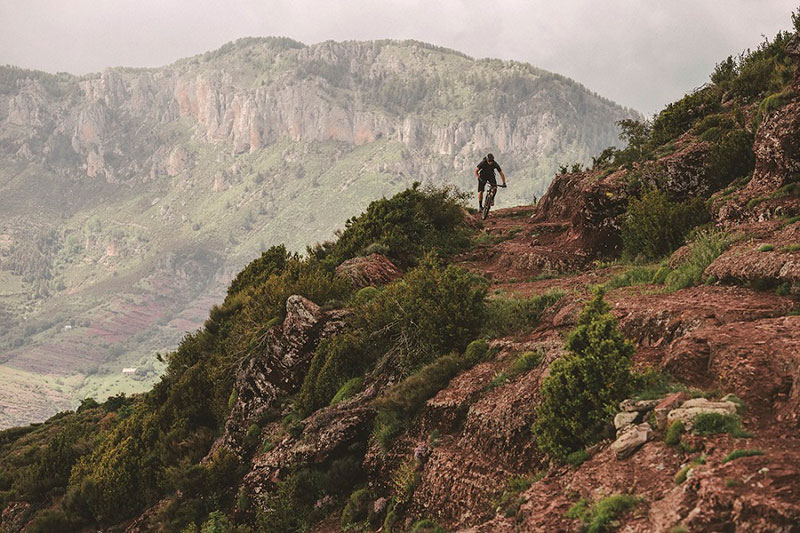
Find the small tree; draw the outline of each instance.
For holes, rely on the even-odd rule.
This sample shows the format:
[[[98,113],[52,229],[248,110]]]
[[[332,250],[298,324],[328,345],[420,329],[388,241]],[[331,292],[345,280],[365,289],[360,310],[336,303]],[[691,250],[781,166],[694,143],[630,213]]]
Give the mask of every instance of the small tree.
[[[580,313],[577,326],[568,337],[566,347],[569,353],[552,364],[549,377],[545,379],[542,389],[542,402],[536,410],[537,419],[533,426],[533,431],[540,447],[559,459],[564,460],[570,453],[582,449],[598,439],[614,414],[617,404],[628,395],[632,388],[631,357],[634,351],[633,344],[623,338],[617,327],[617,321],[609,312],[609,305],[603,301],[603,291],[598,289],[593,298]]]

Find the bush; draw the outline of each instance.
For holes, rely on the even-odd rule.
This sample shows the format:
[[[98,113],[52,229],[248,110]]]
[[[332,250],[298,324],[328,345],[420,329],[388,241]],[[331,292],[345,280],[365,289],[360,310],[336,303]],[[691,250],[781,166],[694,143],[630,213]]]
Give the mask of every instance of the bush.
[[[688,473],[695,467],[706,463],[705,455],[700,455],[702,456],[697,457],[691,461],[686,465],[679,470],[674,477],[675,484],[682,484],[688,477]]]
[[[366,521],[370,513],[370,508],[374,498],[373,494],[367,489],[359,489],[351,494],[341,516],[341,525],[344,527]]]
[[[705,169],[712,185],[712,190],[720,189],[740,177],[745,176],[753,172],[755,165],[755,155],[753,151],[754,135],[743,129],[734,129],[723,134],[713,143]]]
[[[728,248],[730,242],[726,234],[713,230],[699,231],[690,246],[690,251],[684,262],[666,276],[665,282],[669,289],[673,291],[696,285],[701,281],[703,273],[708,266]]]
[[[694,433],[700,435],[711,435],[723,433],[727,433],[735,437],[751,437],[752,435],[744,431],[741,427],[741,422],[739,417],[735,415],[727,415],[716,413],[702,413],[695,418],[693,429]]]
[[[390,474],[389,485],[392,490],[395,502],[401,505],[409,501],[419,482],[420,478],[417,461],[413,458],[407,458]]]
[[[483,324],[482,334],[490,338],[496,338],[508,335],[526,333],[535,327],[543,311],[560,300],[565,293],[557,289],[543,294],[527,298],[500,298],[492,299],[487,302],[486,317]]]
[[[600,500],[590,507],[587,500],[581,499],[571,507],[566,516],[570,518],[576,518],[582,521],[586,526],[587,533],[598,533],[609,531],[611,526],[618,517],[633,508],[639,503],[639,499],[632,495],[628,494],[616,494]]]
[[[419,188],[419,183],[414,183],[412,187],[388,199],[383,199],[372,202],[363,214],[346,222],[346,228],[336,243],[321,245],[309,251],[312,256],[323,261],[330,269],[345,260],[360,255],[377,248],[385,252],[396,264],[406,267],[415,263],[427,251],[434,250],[444,254],[453,253],[469,245],[469,240],[463,224],[465,217],[463,206],[464,196],[451,188]]]
[[[329,404],[331,407],[353,397],[360,391],[363,384],[363,378],[359,377],[355,377],[344,383],[331,400]]]
[[[635,266],[616,276],[603,284],[604,290],[612,290],[617,288],[638,285],[653,283],[657,273],[660,267],[656,266]]]
[[[681,420],[675,420],[669,427],[666,433],[665,438],[665,444],[672,446],[676,446],[680,443],[681,439],[681,435],[685,432],[685,426]]]
[[[414,523],[409,533],[445,533],[444,529],[436,524],[433,520],[429,519],[424,519]]]
[[[593,299],[584,308],[578,318],[578,324],[568,337],[566,348],[569,353],[555,361],[550,368],[550,374],[542,385],[542,402],[536,409],[537,419],[532,428],[540,447],[562,461],[571,453],[584,448],[599,438],[615,413],[618,403],[628,395],[632,388],[634,379],[631,373],[631,357],[635,348],[630,342],[625,340],[617,328],[617,321],[609,312],[609,307],[603,300],[603,291],[598,289]]]
[[[370,341],[397,353],[400,366],[407,370],[439,354],[464,350],[468,343],[477,336],[485,308],[486,287],[466,271],[453,265],[444,266],[433,255],[428,255],[402,279],[388,286],[376,297],[360,309],[359,314],[366,330],[374,333]]]
[[[479,339],[471,342],[467,347],[465,351],[466,364],[471,366],[485,359],[489,353],[489,345],[487,341],[483,339]]]
[[[586,461],[592,457],[586,450],[582,449],[571,453],[566,457],[565,463],[576,468]]]
[[[520,494],[530,488],[534,481],[533,478],[518,476],[514,476],[509,479],[502,494],[498,500],[494,503],[493,507],[499,508],[505,517],[512,517],[516,515],[521,505],[524,501]]]
[[[349,381],[363,372],[375,358],[367,348],[365,340],[359,332],[346,332],[321,341],[312,360],[311,366],[304,379],[297,403],[297,408],[303,416],[307,416],[316,409],[330,404],[332,399],[341,388]]]
[[[695,122],[711,114],[718,113],[721,109],[721,92],[714,86],[704,88],[686,95],[680,100],[670,104],[658,114],[653,123],[650,141],[653,147],[657,147],[680,136],[691,128]]]
[[[260,257],[250,262],[232,281],[229,286],[227,293],[229,297],[248,288],[254,287],[265,281],[273,275],[279,274],[285,269],[288,260],[291,256],[288,254],[284,245],[274,246],[263,252]]]
[[[682,245],[686,236],[692,228],[708,220],[709,214],[702,199],[697,198],[684,202],[672,202],[666,194],[655,189],[648,190],[638,199],[632,199],[628,206],[621,229],[624,254],[630,258],[657,259],[671,252]]]
[[[402,427],[400,420],[409,421],[426,401],[447,385],[451,378],[471,363],[466,357],[459,354],[451,354],[442,357],[424,367],[419,371],[393,387],[383,396],[376,400],[375,404],[378,409],[375,428],[373,433],[378,441],[386,448]]]
[[[517,357],[512,365],[510,372],[511,375],[517,375],[528,371],[529,370],[534,368],[540,364],[542,360],[542,356],[541,352],[527,351]]]

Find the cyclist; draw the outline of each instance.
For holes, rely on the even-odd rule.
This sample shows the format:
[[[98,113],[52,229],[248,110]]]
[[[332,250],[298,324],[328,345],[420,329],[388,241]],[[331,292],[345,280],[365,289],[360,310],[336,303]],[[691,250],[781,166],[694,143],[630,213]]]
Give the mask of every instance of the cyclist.
[[[486,183],[489,182],[492,187],[497,187],[497,184],[495,174],[495,170],[499,171],[504,187],[506,186],[506,178],[501,168],[494,158],[493,154],[489,153],[476,167],[475,174],[478,180],[478,190],[479,210],[483,210],[483,191],[484,193]]]

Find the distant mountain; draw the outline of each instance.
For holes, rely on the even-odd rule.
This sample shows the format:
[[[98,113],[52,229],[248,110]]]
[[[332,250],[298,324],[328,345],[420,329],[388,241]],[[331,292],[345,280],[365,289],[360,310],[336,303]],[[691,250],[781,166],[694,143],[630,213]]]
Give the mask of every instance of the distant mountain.
[[[528,203],[543,193],[559,165],[587,161],[606,146],[618,144],[616,121],[640,116],[593,93],[569,79],[517,62],[473,59],[457,52],[413,41],[327,42],[311,46],[283,38],[247,38],[158,69],[116,68],[81,77],[0,67],[0,381],[0,427],[40,420],[85,398],[148,389],[163,367],[153,353],[173,348],[185,332],[198,327],[233,275],[259,252],[281,241],[294,251],[328,238],[371,200],[399,191],[414,181],[474,188],[473,167],[487,151],[495,152],[511,184],[497,199],[500,206]],[[122,375],[122,366],[137,368],[136,373]]]

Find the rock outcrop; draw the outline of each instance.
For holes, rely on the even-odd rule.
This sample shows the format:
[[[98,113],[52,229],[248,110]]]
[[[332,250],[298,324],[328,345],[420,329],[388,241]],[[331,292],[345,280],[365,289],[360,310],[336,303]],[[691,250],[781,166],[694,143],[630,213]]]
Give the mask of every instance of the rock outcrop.
[[[350,280],[356,288],[361,288],[371,286],[381,286],[397,279],[402,275],[395,265],[386,257],[380,254],[374,253],[364,257],[358,257],[351,259],[345,261],[336,267],[336,274]]]
[[[291,296],[286,303],[286,317],[282,324],[275,326],[268,331],[257,355],[242,362],[236,374],[236,381],[234,386],[235,398],[230,414],[225,424],[225,432],[213,445],[208,457],[212,457],[222,446],[242,457],[246,456],[246,441],[248,429],[254,424],[260,425],[279,416],[280,402],[290,394],[297,391],[309,367],[317,344],[323,339],[340,331],[345,326],[341,312],[323,313],[316,304],[301,296]]]

